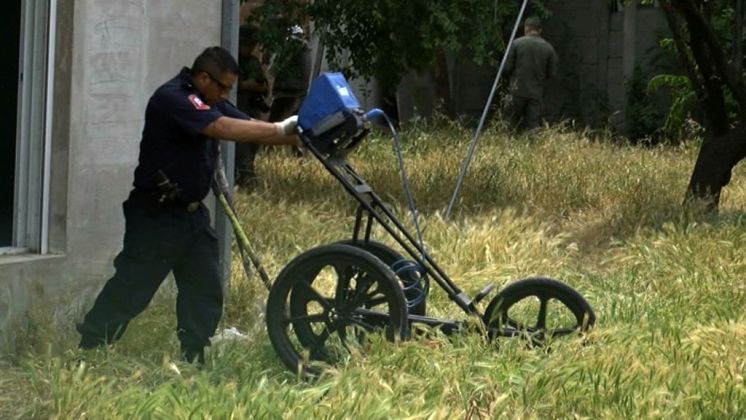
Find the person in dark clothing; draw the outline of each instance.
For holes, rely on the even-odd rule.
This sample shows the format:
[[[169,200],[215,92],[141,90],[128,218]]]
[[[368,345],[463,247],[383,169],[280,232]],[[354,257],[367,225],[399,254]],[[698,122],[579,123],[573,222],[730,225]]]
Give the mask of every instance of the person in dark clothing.
[[[208,193],[217,163],[219,139],[237,142],[252,142],[268,145],[297,144],[297,116],[275,123],[252,120],[226,100],[236,81],[239,70],[235,59],[221,47],[211,47],[203,51],[195,60],[191,69],[185,68],[175,77],[158,88],[148,102],[140,145],[139,162],[134,172],[133,189],[124,203],[125,229],[123,248],[114,260],[115,274],[105,285],[91,309],[76,327],[81,336],[79,348],[88,349],[112,343],[122,336],[130,320],[144,310],[168,273],[173,272],[178,290],[176,307],[177,331],[183,357],[190,362],[204,363],[204,347],[209,345],[222,313],[223,295],[219,274],[217,236],[210,224],[209,212],[202,201]]]
[[[289,34],[286,45],[290,55],[280,55],[273,64],[274,78],[271,91],[272,99],[268,120],[272,122],[280,121],[291,115],[297,114],[308,91],[311,71],[311,50],[300,25],[294,25],[288,28]],[[303,156],[302,148],[291,146],[291,153],[298,157]]]
[[[558,57],[553,47],[541,37],[541,21],[537,18],[527,18],[524,24],[524,36],[515,40],[508,54],[505,70],[510,79],[509,87],[510,101],[508,108],[508,114],[512,127],[516,129],[533,129],[539,127],[542,113],[544,88],[547,80],[556,77],[558,65]]]
[[[254,119],[261,119],[263,114],[269,112],[269,108],[265,102],[268,91],[268,81],[265,72],[264,66],[261,61],[258,46],[258,33],[259,29],[256,25],[250,24],[245,24],[240,27],[239,44],[239,76],[237,102],[237,107]]]
[[[269,117],[269,121],[279,121],[297,113],[308,90],[311,66],[310,48],[305,38],[303,29],[298,25],[289,27],[288,48],[292,53],[287,61],[280,60],[274,64],[275,74],[272,86],[272,103]]]
[[[262,119],[263,114],[270,111],[265,101],[268,90],[268,84],[264,69],[258,54],[258,26],[250,24],[245,24],[240,27],[239,64],[240,70],[237,100],[237,107],[254,119]],[[236,145],[235,175],[236,185],[249,190],[256,182],[255,160],[260,146],[255,143],[243,143]]]

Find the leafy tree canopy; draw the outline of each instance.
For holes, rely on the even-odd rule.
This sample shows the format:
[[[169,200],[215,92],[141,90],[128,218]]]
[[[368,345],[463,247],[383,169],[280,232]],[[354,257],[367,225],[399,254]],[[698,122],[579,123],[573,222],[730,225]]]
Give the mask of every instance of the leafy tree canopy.
[[[323,40],[327,60],[350,77],[376,78],[388,90],[397,85],[402,75],[411,70],[420,71],[432,67],[445,51],[452,51],[477,63],[492,62],[504,50],[522,2],[517,0],[317,0],[310,2],[286,0],[266,2],[256,10],[256,16],[262,23],[261,39],[267,51],[281,51],[285,28],[273,26],[271,16],[288,16],[298,22],[312,21],[315,33]],[[530,0],[527,14],[545,16],[549,13],[544,5],[550,0]]]

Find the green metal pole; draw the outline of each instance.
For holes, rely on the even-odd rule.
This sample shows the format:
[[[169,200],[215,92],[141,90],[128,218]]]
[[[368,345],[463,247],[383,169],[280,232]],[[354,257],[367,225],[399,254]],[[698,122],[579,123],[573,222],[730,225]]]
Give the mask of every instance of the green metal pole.
[[[256,269],[263,283],[268,290],[271,288],[271,282],[269,277],[262,265],[240,223],[231,204],[228,201],[224,192],[221,188],[217,188],[218,192],[217,197],[219,202],[230,222],[233,228],[237,243],[242,255],[242,259],[244,263],[244,267],[247,276],[251,276],[244,258],[248,257],[252,264]]]

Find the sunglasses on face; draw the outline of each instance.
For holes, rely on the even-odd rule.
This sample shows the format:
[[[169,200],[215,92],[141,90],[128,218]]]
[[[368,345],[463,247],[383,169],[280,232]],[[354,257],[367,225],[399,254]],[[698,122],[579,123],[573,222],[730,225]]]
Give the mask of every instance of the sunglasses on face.
[[[228,85],[227,85],[214,76],[209,72],[205,72],[211,80],[215,83],[223,90],[227,92],[231,91],[233,87]]]

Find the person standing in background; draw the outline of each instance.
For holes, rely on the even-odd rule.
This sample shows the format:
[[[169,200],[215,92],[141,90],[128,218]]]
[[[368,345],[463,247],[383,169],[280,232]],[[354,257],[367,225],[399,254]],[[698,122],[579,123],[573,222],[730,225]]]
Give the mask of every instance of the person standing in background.
[[[540,126],[542,114],[544,89],[547,80],[556,77],[558,70],[558,58],[555,50],[552,45],[541,37],[542,28],[541,21],[535,17],[525,19],[524,28],[524,35],[514,41],[508,55],[505,70],[510,81],[509,86],[510,101],[508,105],[508,114],[512,128],[519,130],[531,130]]]
[[[259,28],[253,24],[245,24],[240,27],[239,44],[239,75],[237,101],[237,107],[253,119],[262,120],[265,113],[269,112],[269,108],[265,101],[268,90],[268,83],[258,47],[258,36]],[[261,145],[254,143],[236,143],[235,180],[237,186],[246,189],[252,189],[256,183],[255,159]]]
[[[287,60],[279,60],[273,63],[274,80],[272,84],[272,102],[269,117],[270,122],[282,121],[289,116],[297,114],[309,87],[309,81],[311,69],[311,57],[309,45],[305,37],[304,30],[298,25],[289,26],[288,48],[291,52]]]

